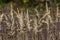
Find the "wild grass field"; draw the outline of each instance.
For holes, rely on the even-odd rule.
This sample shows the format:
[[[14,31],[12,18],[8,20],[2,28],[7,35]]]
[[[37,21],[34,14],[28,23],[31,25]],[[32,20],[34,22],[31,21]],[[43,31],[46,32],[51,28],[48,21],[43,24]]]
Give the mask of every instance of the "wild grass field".
[[[4,11],[1,12],[0,10],[0,40],[60,40],[60,12],[58,7],[56,8],[56,12],[55,13],[51,13],[51,11],[48,7],[46,3],[46,10],[43,12],[38,11],[35,7],[33,10],[29,10],[28,8],[24,10],[19,10],[19,9],[18,7],[16,12],[12,7],[13,7],[11,4],[11,6],[8,11],[6,8],[5,11],[7,10],[7,12],[2,12]]]

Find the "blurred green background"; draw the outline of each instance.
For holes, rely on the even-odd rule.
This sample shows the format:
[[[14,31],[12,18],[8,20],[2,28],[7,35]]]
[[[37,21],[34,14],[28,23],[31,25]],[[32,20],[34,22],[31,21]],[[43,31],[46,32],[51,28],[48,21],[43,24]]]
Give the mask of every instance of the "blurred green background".
[[[5,6],[10,3],[14,4],[14,3],[18,5],[19,7],[26,8],[36,8],[45,9],[46,2],[48,5],[48,7],[55,6],[59,6],[60,8],[60,0],[0,0],[0,6]]]

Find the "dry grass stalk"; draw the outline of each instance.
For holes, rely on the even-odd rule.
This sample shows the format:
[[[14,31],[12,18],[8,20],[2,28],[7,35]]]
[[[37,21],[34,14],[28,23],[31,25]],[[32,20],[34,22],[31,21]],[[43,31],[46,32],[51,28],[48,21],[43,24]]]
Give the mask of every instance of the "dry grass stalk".
[[[29,17],[28,10],[27,8],[26,18],[27,22],[27,26],[29,30],[31,29],[30,24]]]
[[[19,19],[20,29],[22,33],[23,31],[22,30],[24,26],[23,19],[23,12],[22,10],[20,14],[18,9],[17,18]]]
[[[14,15],[13,14],[15,14],[13,12],[12,4],[11,4],[11,10],[10,10],[11,21],[12,21],[10,28],[12,30],[8,33],[9,35],[14,35],[15,34],[15,31],[13,31],[16,28],[14,27]],[[10,24],[7,22],[8,24],[7,25],[8,25],[8,28]],[[6,18],[6,19],[8,19]],[[9,24],[9,25],[8,24]]]
[[[0,23],[2,20],[2,18],[4,14],[1,14],[0,17]]]
[[[36,14],[38,17],[39,19],[39,13],[37,9],[35,7],[34,11],[35,9]]]
[[[3,15],[2,13],[0,16],[0,30],[2,30],[1,25],[1,23]],[[2,40],[2,37],[0,32],[0,40]]]
[[[34,30],[36,34],[38,31],[37,26],[38,28],[37,19],[35,17],[34,22]]]
[[[57,5],[57,9],[56,18],[56,22],[58,22],[60,17],[59,8]]]

